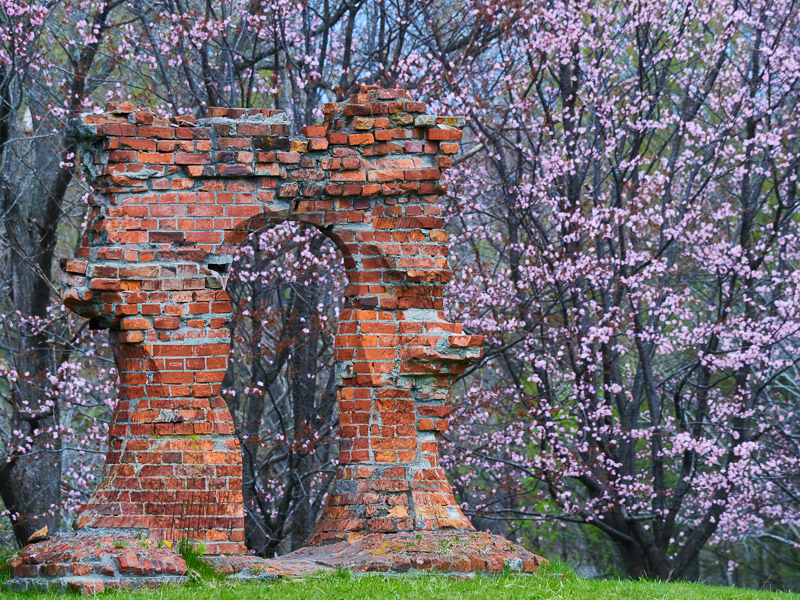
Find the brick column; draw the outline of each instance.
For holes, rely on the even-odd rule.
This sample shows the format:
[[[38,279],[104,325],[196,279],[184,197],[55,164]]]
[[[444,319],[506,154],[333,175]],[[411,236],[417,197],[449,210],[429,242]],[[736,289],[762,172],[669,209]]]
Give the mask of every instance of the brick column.
[[[202,542],[210,554],[243,553],[244,529],[241,483],[241,453],[227,406],[219,396],[230,349],[228,322],[231,308],[224,291],[213,285],[215,278],[201,276],[199,265],[168,257],[170,252],[128,251],[127,263],[139,261],[147,266],[91,266],[91,291],[120,321],[109,337],[122,383],[109,434],[110,442],[101,485],[81,511],[76,521],[77,528],[143,530],[156,540],[180,541],[183,537]],[[84,268],[74,261],[67,268]],[[109,319],[109,315],[98,314],[98,320]],[[157,259],[170,265],[153,264]]]
[[[356,539],[365,532],[390,532],[473,529],[456,504],[449,485],[438,461],[438,437],[447,427],[450,408],[444,404],[454,375],[463,369],[466,356],[477,356],[481,338],[461,335],[460,327],[446,322],[441,315],[441,299],[416,295],[424,288],[417,286],[407,289],[385,286],[395,292],[385,298],[386,304],[398,306],[385,310],[355,310],[343,312],[336,344],[342,385],[338,395],[342,441],[339,467],[329,501],[311,543]],[[403,304],[420,308],[399,308]]]

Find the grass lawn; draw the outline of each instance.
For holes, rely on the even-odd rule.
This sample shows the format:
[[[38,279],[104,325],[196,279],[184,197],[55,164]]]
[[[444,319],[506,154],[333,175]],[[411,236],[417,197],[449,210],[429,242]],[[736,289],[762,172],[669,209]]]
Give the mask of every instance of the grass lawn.
[[[736,600],[800,600],[800,595],[787,593],[704,586],[699,584],[642,582],[611,580],[585,580],[558,566],[544,567],[536,576],[505,575],[496,577],[486,576],[463,580],[434,575],[388,577],[376,576],[355,577],[345,573],[294,580],[280,580],[272,582],[255,582],[234,584],[220,579],[207,579],[182,586],[165,586],[158,589],[129,592],[112,591],[101,595],[104,600],[195,600],[330,599],[334,600],[387,599],[453,600],[457,599],[596,600],[697,600],[705,599]],[[65,597],[57,593],[15,593],[7,591],[0,594],[3,599],[36,600],[55,600]]]

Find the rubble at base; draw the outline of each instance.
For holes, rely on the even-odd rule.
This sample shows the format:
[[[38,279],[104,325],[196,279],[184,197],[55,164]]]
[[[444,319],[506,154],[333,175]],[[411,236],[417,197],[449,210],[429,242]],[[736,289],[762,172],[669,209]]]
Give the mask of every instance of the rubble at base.
[[[135,536],[125,537],[114,531],[113,535],[92,535],[58,534],[46,541],[28,545],[10,561],[13,578],[6,583],[6,587],[19,591],[54,589],[64,591],[79,591],[85,594],[96,593],[115,588],[133,589],[145,586],[154,587],[169,583],[183,583],[188,581],[186,564],[183,558],[174,548]]]
[[[322,574],[343,568],[355,573],[403,574],[429,571],[462,575],[481,573],[497,574],[505,571],[533,573],[546,561],[502,537],[485,532],[465,531],[445,532],[427,532],[354,535],[351,540],[319,546],[308,546],[276,559],[264,559],[250,555],[209,555],[202,558],[219,572],[235,580],[269,580]],[[117,588],[131,589],[189,582],[186,563],[176,548],[158,544],[146,538],[111,536],[74,537],[60,534],[45,542],[29,545],[11,562],[13,578],[4,585],[17,591],[45,590],[77,591],[87,595]]]
[[[290,570],[293,564],[312,563],[332,569],[342,568],[357,572],[403,573],[417,571],[430,571],[464,573],[501,573],[505,570],[533,573],[547,561],[500,536],[486,532],[468,531],[445,532],[440,530],[424,532],[358,535],[354,540],[318,546],[307,546],[289,554],[269,561],[273,565]]]

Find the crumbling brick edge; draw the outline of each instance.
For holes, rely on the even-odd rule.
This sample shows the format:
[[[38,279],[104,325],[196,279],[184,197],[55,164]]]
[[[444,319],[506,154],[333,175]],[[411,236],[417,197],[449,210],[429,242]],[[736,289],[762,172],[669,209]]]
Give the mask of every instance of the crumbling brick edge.
[[[406,91],[366,87],[345,102],[325,105],[325,126],[304,127],[302,136],[290,136],[288,122],[280,111],[212,108],[204,121],[183,117],[166,120],[126,103],[109,103],[105,113],[83,115],[76,121],[82,165],[93,188],[89,224],[75,259],[64,262],[64,303],[74,311],[111,330],[110,340],[122,381],[101,485],[76,519],[77,532],[27,546],[12,562],[11,588],[54,587],[92,593],[108,588],[186,582],[186,565],[170,544],[186,538],[205,544],[212,565],[238,578],[298,575],[339,568],[360,572],[402,573],[432,570],[453,573],[535,571],[544,560],[499,536],[475,531],[458,506],[438,459],[438,439],[448,424],[447,392],[458,374],[481,354],[482,336],[465,335],[460,324],[445,320],[442,289],[451,277],[439,198],[447,189],[440,176],[458,150],[464,118],[427,115],[424,103],[413,102]],[[342,450],[332,493],[307,547],[270,562],[245,554],[241,486],[241,456],[231,417],[219,393],[230,350],[230,302],[224,289],[230,254],[253,230],[288,220],[308,223],[326,232],[342,251],[349,282],[335,340]]]

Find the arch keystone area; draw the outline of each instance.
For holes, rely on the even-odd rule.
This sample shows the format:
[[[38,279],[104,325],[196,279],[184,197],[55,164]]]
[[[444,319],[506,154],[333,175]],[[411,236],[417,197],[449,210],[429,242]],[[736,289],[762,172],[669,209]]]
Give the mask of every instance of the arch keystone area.
[[[289,136],[289,119],[277,110],[210,108],[208,118],[177,117],[167,120],[127,103],[109,103],[104,113],[83,114],[75,121],[83,168],[92,187],[88,227],[75,258],[64,262],[64,305],[108,331],[122,385],[112,420],[102,482],[75,519],[75,531],[27,546],[14,561],[12,587],[74,587],[88,593],[110,587],[186,580],[186,565],[175,549],[182,539],[203,543],[209,563],[241,577],[266,573],[293,574],[344,567],[356,570],[401,572],[420,569],[462,572],[534,571],[543,560],[501,537],[474,530],[456,503],[439,461],[438,438],[448,425],[449,408],[444,402],[456,375],[481,354],[482,336],[464,335],[460,324],[446,322],[442,302],[443,287],[451,277],[438,196],[447,192],[440,176],[458,150],[464,118],[431,116],[404,91],[367,87],[347,102],[325,105],[325,125],[304,127],[302,136]],[[229,257],[252,231],[287,219],[312,224],[334,240],[344,256],[348,284],[336,338],[336,361],[341,438],[340,464],[325,509],[304,549],[268,561],[245,554],[240,450],[230,413],[219,394],[229,355],[231,306],[225,289]]]

